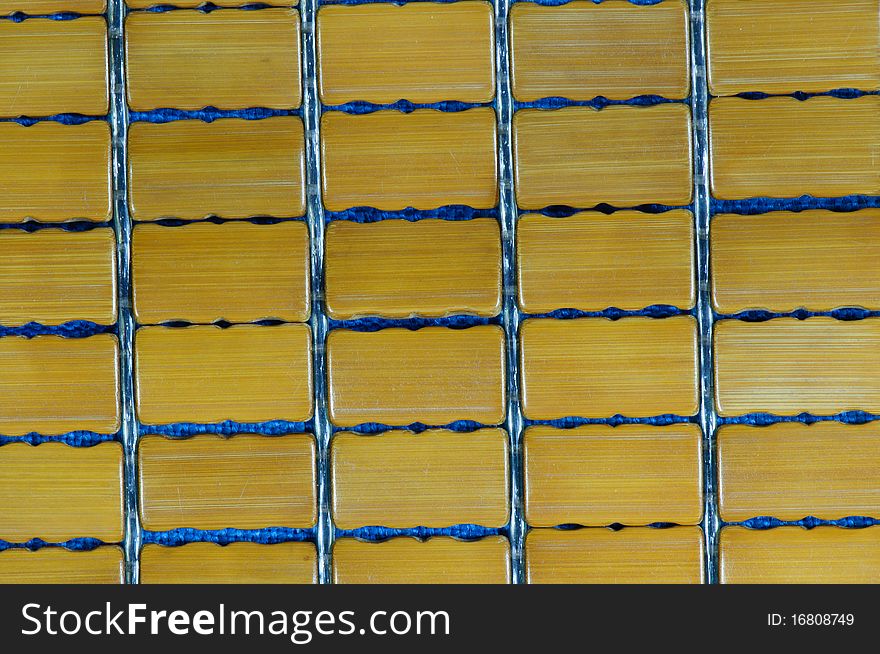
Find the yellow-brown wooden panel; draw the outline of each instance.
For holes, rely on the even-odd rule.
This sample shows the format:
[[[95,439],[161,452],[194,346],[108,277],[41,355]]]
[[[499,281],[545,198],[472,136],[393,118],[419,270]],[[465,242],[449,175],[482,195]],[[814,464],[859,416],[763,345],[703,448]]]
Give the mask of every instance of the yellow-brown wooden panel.
[[[380,543],[365,542],[350,538],[336,540],[333,548],[333,564],[334,584],[510,584],[509,544],[503,536],[490,536],[474,541],[461,541],[447,537],[435,537],[422,542],[412,538],[395,538]]]
[[[18,442],[0,446],[0,539],[18,543],[38,538],[51,542],[59,542],[81,537],[97,538],[106,542],[119,542],[123,537],[122,462],[122,446],[116,442],[104,442],[91,447],[73,447],[57,442],[42,443],[38,446]]]
[[[796,583],[880,583],[880,527],[875,526],[862,529],[848,529],[829,526],[821,526],[810,530],[797,527],[781,527],[765,530],[751,530],[740,527],[724,527],[720,533],[720,582],[725,583],[791,584]]]
[[[645,417],[664,414],[693,415],[698,409],[697,344],[696,322],[689,315],[660,319],[637,317],[614,321],[602,318],[587,318],[567,320],[543,319],[526,320],[520,328],[523,412],[527,418],[541,420],[570,416],[609,417],[618,414],[633,417]]]
[[[637,310],[653,304],[665,304],[685,308],[693,307],[695,301],[694,240],[693,215],[687,210],[676,210],[654,215],[633,211],[622,211],[607,215],[596,212],[581,212],[569,217],[557,218],[534,214],[525,215],[519,221],[517,240],[520,308],[529,313],[542,313],[565,307],[597,312],[612,307],[628,310]]]
[[[880,0],[848,0],[842,3],[829,0],[793,0],[768,4],[746,0],[712,0],[707,3],[708,57],[710,91],[717,96],[748,92],[789,93],[797,91],[818,92],[840,88],[879,89],[880,82]]]
[[[551,205],[568,205],[588,208],[603,202],[618,206],[631,206],[646,203],[686,204],[690,202],[692,187],[691,171],[690,112],[687,106],[680,104],[663,104],[650,107],[610,106],[598,111],[588,107],[571,107],[552,111],[533,109],[516,112],[513,121],[513,140],[517,198],[519,206],[526,209],[538,209]]]
[[[184,120],[161,124],[139,122],[130,126],[129,153],[130,198],[133,217],[142,220],[169,218],[198,219],[213,215],[225,218],[242,218],[263,215],[281,217],[301,216],[305,209],[304,172],[304,133],[301,118],[284,116],[257,120],[221,119],[209,124],[198,120]]]
[[[0,116],[49,116],[60,113],[79,113],[87,115],[102,115],[107,113],[109,100],[107,73],[107,25],[104,17],[82,17],[76,20],[59,21],[33,18],[18,23],[6,20],[0,21]],[[23,8],[19,2],[19,8],[31,11],[26,2]]]
[[[812,210],[799,213],[777,212],[754,216],[722,214],[713,218],[711,252],[713,302],[718,311],[732,313],[750,309],[762,309],[785,312],[803,307],[815,311],[826,311],[841,307],[857,306],[875,310],[880,308],[880,248],[880,209],[866,209],[852,213]]]
[[[33,431],[48,435],[77,430],[89,430],[101,433],[113,433],[119,428],[118,401],[117,339],[114,335],[100,334],[84,338],[66,338],[58,336],[40,336],[30,339],[19,337],[0,338],[0,435],[22,435]]]
[[[575,530],[537,529],[529,531],[526,540],[526,575],[528,583],[537,584],[560,583],[651,583],[698,584],[702,581],[703,543],[699,527],[675,527],[664,529],[641,527],[630,527],[617,531],[601,528],[587,528]]]
[[[490,217],[464,221],[428,220],[415,221],[387,220],[364,224],[347,221],[333,221],[326,230],[326,298],[329,315],[341,319],[371,315],[399,318],[414,316],[441,316],[458,313],[492,316],[499,314],[501,302],[501,240],[498,222]]]
[[[562,6],[542,6],[530,3],[514,4],[511,9],[512,84],[515,97],[524,102],[551,96],[560,96],[576,99],[591,99],[600,95],[615,99],[624,99],[643,94],[654,94],[672,98],[686,98],[689,88],[689,47],[688,10],[683,0],[667,0],[654,6],[639,6],[625,0],[607,0],[601,3],[574,1]]]
[[[110,186],[110,133],[108,123],[97,120],[78,125],[66,125],[50,121],[42,121],[27,127],[12,122],[0,123],[0,177],[3,200],[0,204],[0,221],[15,222],[27,219],[54,223],[76,220],[106,221],[111,217]]]
[[[719,413],[726,416],[756,412],[767,412],[786,415],[808,412],[820,415],[828,415],[850,410],[880,412],[880,319],[873,318],[855,321],[841,321],[828,317],[815,317],[802,321],[792,318],[782,318],[760,323],[725,320],[715,324],[715,361],[716,397]]]
[[[170,547],[153,544],[145,545],[141,552],[141,584],[317,584],[317,557],[314,544],[307,542],[289,542],[274,544],[266,544],[239,542],[223,546],[206,542]]]
[[[0,0],[0,16],[20,12],[24,12],[31,15],[43,15],[67,10],[90,14],[100,13],[104,11],[106,4],[105,0]],[[135,2],[142,2],[146,0],[128,0],[127,5],[136,7]]]
[[[696,424],[679,424],[659,427],[647,425],[588,425],[570,429],[557,429],[545,426],[529,427],[525,433],[525,509],[527,522],[534,527],[551,527],[562,524],[605,525],[617,523],[628,525],[643,525],[659,522],[697,525],[702,515],[702,487],[701,432]]]
[[[719,500],[722,519],[733,522],[767,514],[783,520],[799,520],[809,515],[825,519],[837,519],[853,515],[871,516],[880,514],[880,490],[876,483],[876,471],[880,466],[880,425],[874,423],[851,425],[834,422],[822,422],[812,425],[797,423],[782,423],[764,427],[741,425],[722,426],[718,432]]]
[[[150,424],[164,424],[183,421],[211,423],[229,419],[244,422],[256,422],[280,419],[295,421],[306,421],[312,413],[311,351],[309,326],[300,324],[287,324],[272,327],[249,325],[233,326],[227,329],[214,326],[195,326],[184,328],[149,327],[138,330],[135,340],[137,408],[141,421]]]
[[[330,332],[327,345],[330,419],[338,426],[352,426],[365,422],[377,422],[395,425],[408,425],[416,421],[440,426],[458,420],[472,420],[487,424],[500,424],[504,419],[505,380],[503,331],[496,325],[459,329],[429,327],[413,331],[401,328],[384,329],[374,332],[359,332],[340,329]]]
[[[494,527],[501,527],[508,522],[508,453],[506,433],[499,429],[483,429],[468,434],[443,430],[429,430],[420,434],[390,431],[379,435],[365,435],[343,432],[334,437],[332,447],[333,515],[337,528],[346,529],[375,525],[402,528],[421,526],[440,527],[468,523]]]
[[[325,104],[338,104],[357,100],[391,104],[401,98],[420,103],[454,100],[466,102],[486,102],[494,97],[494,47],[492,6],[487,2],[463,2],[454,4],[412,3],[400,6],[385,3],[354,6],[324,6],[319,10],[317,21],[320,96]]]
[[[301,102],[299,13],[295,11],[280,8],[255,11],[173,11],[162,13],[133,13],[126,19],[126,38],[129,102],[134,111],[168,107],[194,110],[209,106],[227,109],[262,107],[285,109],[297,107]]]
[[[221,319],[232,322],[248,322],[263,319],[275,319],[300,322],[307,320],[310,311],[309,288],[309,235],[306,223],[294,221],[263,225],[244,221],[218,224],[194,223],[172,227],[138,224],[133,232],[132,259],[134,284],[135,316],[140,323],[156,323],[179,320],[208,323]]]
[[[35,321],[45,324],[58,324],[73,320],[88,320],[102,324],[112,324],[116,319],[115,258],[115,237],[112,229],[98,229],[82,232],[69,232],[53,229],[45,229],[30,233],[8,228],[0,233],[0,324],[11,325]]]
[[[757,196],[792,197],[808,194],[815,196],[834,197],[852,194],[880,193],[880,168],[876,160],[880,139],[880,96],[865,96],[857,99],[842,99],[831,97],[814,97],[804,101],[789,97],[774,97],[756,101],[738,98],[723,98],[712,101],[709,111],[712,167],[712,193],[720,199],[733,199]]]
[[[24,549],[10,549],[0,553],[0,584],[119,584],[124,582],[124,560],[122,550],[114,546],[102,546],[90,551],[73,551],[58,547],[44,547],[35,551]]]
[[[491,108],[482,107],[454,113],[425,109],[406,114],[395,111],[380,111],[364,115],[329,112],[323,116],[321,128],[324,205],[332,212],[358,206],[370,206],[385,210],[399,210],[411,206],[422,210],[453,204],[461,204],[479,208],[492,208],[497,201],[495,114]]]
[[[135,9],[141,9],[169,3],[165,3],[160,0],[125,0],[128,7]],[[205,0],[174,0],[173,6],[183,8],[196,8],[205,4]],[[258,4],[286,7],[296,6],[298,4],[297,0],[292,1],[276,0],[271,0],[267,2],[261,2]],[[251,4],[255,4],[250,0],[223,0],[221,7],[236,7]]]

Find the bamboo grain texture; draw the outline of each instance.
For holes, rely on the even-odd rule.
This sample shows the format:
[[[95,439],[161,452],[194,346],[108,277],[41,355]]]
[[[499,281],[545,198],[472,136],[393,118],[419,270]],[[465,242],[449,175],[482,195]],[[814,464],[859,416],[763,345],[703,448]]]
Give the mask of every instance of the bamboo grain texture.
[[[158,0],[125,0],[128,7],[132,9],[145,9],[161,4]],[[173,6],[183,8],[196,8],[205,4],[204,0],[174,0]],[[290,1],[271,0],[268,2],[259,2],[262,5],[286,7],[297,6],[298,0]],[[221,7],[241,7],[247,5],[254,4],[249,0],[224,0]]]
[[[9,549],[0,553],[0,584],[121,584],[124,580],[124,560],[122,548],[114,546],[102,546],[93,550],[85,551],[73,551],[60,547],[45,547],[35,551],[19,548]]]
[[[103,12],[106,7],[106,0],[0,0],[0,15],[6,15],[21,11],[34,15],[44,15],[49,13],[65,11],[75,11],[86,14],[95,14]],[[137,2],[149,2],[153,4],[152,0],[128,0],[127,4],[135,7]]]

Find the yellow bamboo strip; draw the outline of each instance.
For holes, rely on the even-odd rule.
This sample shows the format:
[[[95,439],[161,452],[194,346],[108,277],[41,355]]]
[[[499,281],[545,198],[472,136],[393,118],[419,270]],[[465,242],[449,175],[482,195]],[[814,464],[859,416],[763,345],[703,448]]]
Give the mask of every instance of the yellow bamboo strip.
[[[68,11],[74,11],[91,14],[104,12],[106,4],[105,0],[0,0],[0,15],[23,12],[33,15],[42,15],[55,12]],[[134,7],[136,2],[144,2],[144,0],[129,0],[127,4]]]
[[[24,549],[10,549],[0,553],[0,584],[119,584],[124,582],[124,560],[121,548],[113,546],[102,546],[90,551],[72,551],[59,547],[45,547],[35,551]]]
[[[141,9],[169,3],[164,2],[161,0],[126,0],[126,4],[129,8],[136,9]],[[207,3],[203,0],[174,0],[173,6],[181,8],[196,8]],[[250,0],[223,0],[222,4],[218,3],[222,7],[237,7],[250,4],[255,4]],[[274,6],[289,7],[298,5],[298,1],[270,0],[271,1],[258,3]]]

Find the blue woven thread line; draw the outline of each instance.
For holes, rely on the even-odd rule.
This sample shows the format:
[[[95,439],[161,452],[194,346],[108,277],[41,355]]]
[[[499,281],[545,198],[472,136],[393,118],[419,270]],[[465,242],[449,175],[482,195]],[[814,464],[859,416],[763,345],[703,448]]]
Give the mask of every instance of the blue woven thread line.
[[[609,215],[622,211],[637,211],[650,214],[659,214],[676,210],[687,210],[693,212],[693,205],[670,205],[658,203],[648,203],[630,206],[617,206],[602,202],[590,207],[574,207],[570,205],[549,205],[539,209],[529,209],[517,208],[518,215],[533,214],[540,214],[548,217],[559,218],[569,217],[578,213],[587,212],[596,212]]]
[[[192,528],[182,528],[166,531],[142,531],[142,544],[155,544],[174,547],[197,542],[214,543],[220,545],[226,545],[231,543],[244,542],[264,544],[275,544],[289,542],[297,542],[314,541],[315,535],[314,529],[302,529],[272,526],[260,529],[247,530],[231,528],[212,530],[204,530]]]
[[[764,530],[786,526],[795,526],[810,529],[822,526],[831,526],[849,529],[858,529],[880,525],[880,519],[867,516],[848,516],[843,518],[830,520],[810,516],[794,521],[786,521],[770,516],[759,516],[739,522],[728,522],[722,521],[722,526],[740,526],[756,530]]]
[[[118,543],[107,543],[98,539],[82,537],[83,538],[76,538],[61,542],[48,542],[38,538],[34,538],[22,543],[15,543],[3,540],[0,540],[0,552],[12,549],[24,549],[35,551],[47,547],[51,547],[64,548],[73,551],[90,551],[104,545],[118,545]]]
[[[337,105],[322,105],[322,113],[339,112],[357,115],[369,114],[379,111],[397,111],[403,113],[411,113],[417,110],[425,109],[439,111],[446,113],[456,113],[476,108],[493,106],[493,102],[484,102],[478,103],[455,101],[442,101],[430,103],[415,103],[405,99],[401,99],[391,103],[376,103],[365,101],[353,101]]]
[[[340,220],[362,223],[371,223],[386,220],[400,219],[412,222],[425,219],[439,219],[452,221],[469,220],[476,218],[498,218],[498,208],[477,209],[464,205],[446,205],[435,209],[421,210],[409,207],[399,210],[383,210],[372,207],[364,206],[353,207],[342,211],[325,211],[325,222]]]
[[[247,222],[259,225],[272,225],[287,222],[305,222],[305,216],[280,217],[270,216],[254,216],[246,218],[224,218],[217,216],[210,216],[203,218],[191,219],[169,218],[164,218],[156,220],[134,220],[133,225],[156,225],[164,227],[184,227],[188,225],[203,223],[209,223],[217,225],[228,223],[238,223]]]
[[[0,222],[0,230],[13,229],[26,232],[31,233],[45,229],[58,229],[62,231],[73,232],[84,232],[99,228],[113,228],[109,222],[97,222],[81,220],[77,220],[60,223],[44,223],[31,220],[26,220],[21,222]]]
[[[720,200],[713,198],[710,204],[710,211],[712,215],[724,213],[730,213],[748,215],[756,215],[779,211],[799,212],[809,210],[821,209],[837,212],[849,212],[869,208],[880,208],[880,195],[851,194],[846,196],[827,198],[804,195],[794,198],[781,198],[759,197],[737,200]]]
[[[742,424],[756,426],[765,426],[783,423],[792,423],[796,422],[809,425],[821,422],[836,422],[853,425],[864,424],[880,420],[880,414],[859,410],[849,410],[830,415],[820,415],[804,412],[794,415],[783,416],[765,412],[757,412],[736,416],[719,416],[718,421],[719,426],[726,425],[735,425]]]
[[[276,420],[261,422],[244,423],[230,420],[216,423],[202,423],[182,422],[165,425],[151,425],[139,423],[139,436],[151,434],[177,438],[185,438],[202,434],[213,434],[227,436],[246,433],[269,436],[310,433],[314,432],[312,420],[304,422],[281,420]]]
[[[68,11],[43,14],[31,14],[21,11],[17,11],[10,14],[0,16],[0,18],[16,23],[20,23],[29,19],[44,19],[56,21],[63,21],[74,20],[82,17],[93,16],[101,16],[104,14],[91,14]]]
[[[140,9],[129,8],[129,12],[162,13],[166,13],[172,11],[198,11],[202,13],[210,13],[217,10],[234,10],[251,11],[265,9],[289,7],[293,5],[276,5],[265,3],[251,3],[235,6],[230,6],[220,5],[210,2],[206,2],[196,7],[180,7],[171,3],[158,3],[149,7]]]
[[[776,312],[765,310],[748,310],[732,314],[726,314],[714,313],[715,321],[724,320],[738,320],[746,322],[763,322],[780,318],[794,318],[800,320],[805,320],[816,317],[829,317],[843,321],[854,321],[880,317],[880,311],[863,309],[859,307],[842,307],[828,311],[812,311],[801,308],[790,312]]]
[[[523,423],[524,427],[537,426],[549,426],[559,429],[570,429],[588,425],[606,425],[612,427],[635,424],[657,426],[665,426],[677,424],[697,423],[697,415],[685,416],[674,414],[667,414],[645,417],[632,417],[615,414],[614,416],[603,418],[589,418],[577,416],[571,416],[554,419],[542,420],[524,418]]]
[[[206,123],[210,123],[222,119],[238,119],[252,121],[276,117],[301,116],[301,109],[277,109],[261,107],[254,107],[239,109],[225,110],[210,106],[196,110],[187,110],[172,108],[159,108],[148,111],[130,111],[129,118],[131,123],[144,122],[158,124],[187,120],[199,120]]]
[[[809,92],[797,91],[789,93],[742,92],[729,97],[735,97],[748,100],[761,100],[776,97],[789,97],[801,101],[806,101],[812,98],[821,97],[833,97],[839,99],[857,99],[865,96],[880,95],[880,91],[872,90],[864,90],[853,88],[839,88],[833,90],[818,92]],[[709,96],[713,99],[726,96]]]
[[[336,538],[355,538],[361,540],[376,542],[387,540],[391,538],[410,537],[424,540],[435,537],[450,537],[462,540],[476,540],[490,536],[507,535],[507,527],[492,528],[474,524],[459,524],[446,527],[436,528],[421,526],[410,528],[393,528],[382,526],[366,526],[353,529],[336,529]]]
[[[121,440],[117,434],[105,434],[84,430],[78,430],[56,435],[46,435],[33,432],[23,435],[14,436],[0,435],[0,446],[12,443],[25,443],[35,446],[45,443],[58,442],[74,447],[90,447],[101,443]]]
[[[45,325],[35,322],[31,322],[18,326],[6,326],[0,325],[0,337],[18,337],[31,338],[50,335],[68,338],[84,338],[100,334],[115,334],[117,329],[116,325],[101,325],[90,321],[80,320],[74,320],[58,325]]]
[[[76,113],[61,113],[48,116],[36,117],[27,116],[9,117],[0,118],[0,122],[5,123],[15,123],[25,127],[29,127],[42,122],[53,122],[65,125],[80,125],[95,121],[107,121],[107,115],[95,116]]]
[[[575,100],[560,96],[550,96],[531,101],[514,101],[514,111],[529,109],[553,110],[571,107],[586,107],[598,110],[611,106],[625,106],[648,107],[663,104],[686,104],[690,103],[690,98],[676,99],[650,94],[646,94],[624,99],[610,99],[601,95],[590,99],[582,100]]]

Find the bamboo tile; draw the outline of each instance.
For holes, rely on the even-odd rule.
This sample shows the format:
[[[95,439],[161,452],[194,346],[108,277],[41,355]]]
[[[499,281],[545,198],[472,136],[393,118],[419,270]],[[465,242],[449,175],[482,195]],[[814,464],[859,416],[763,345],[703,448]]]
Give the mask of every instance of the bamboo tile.
[[[816,317],[803,321],[784,317],[759,324],[726,319],[715,326],[715,358],[716,400],[719,413],[726,416],[757,412],[791,415],[808,412],[819,415],[829,415],[848,410],[880,411],[880,319],[841,321],[825,317]]]
[[[430,209],[445,205],[462,204],[477,208],[492,208],[497,200],[495,113],[489,106],[454,113],[425,109],[406,114],[395,111],[381,111],[363,115],[329,112],[323,116],[321,129],[324,203],[328,210],[337,211],[359,206],[370,206],[385,210],[399,210],[411,206],[417,209]]]
[[[342,530],[374,525],[402,528],[422,526],[440,527],[467,523],[499,528],[508,522],[508,453],[506,433],[499,429],[482,429],[470,434],[433,429],[420,434],[390,431],[376,436],[342,432],[334,437],[332,447],[333,515],[336,526]]]
[[[111,215],[110,190],[110,134],[108,124],[103,121],[92,121],[78,125],[65,125],[55,122],[43,121],[28,127],[10,122],[0,123],[0,186],[4,201],[0,204],[0,222],[17,222],[27,219],[53,223],[75,220],[107,221]]]
[[[637,310],[653,304],[664,304],[686,308],[694,307],[695,297],[694,227],[692,214],[684,209],[654,215],[633,211],[620,211],[608,216],[597,212],[581,212],[569,217],[557,218],[534,214],[525,215],[519,221],[517,241],[519,303],[524,312],[543,313],[562,308],[573,308],[588,311],[599,311],[612,307],[628,310]]]
[[[318,40],[319,81],[321,100],[327,104],[339,104],[355,100],[389,104],[403,98],[419,104],[451,100],[467,102],[486,102],[494,97],[494,50],[492,6],[487,2],[465,2],[452,4],[416,3],[399,6],[388,4],[372,4],[356,6],[325,6],[320,9],[317,20]]]
[[[333,567],[334,583],[343,584],[510,584],[509,559],[509,544],[506,538],[499,536],[489,536],[476,541],[461,541],[447,537],[435,537],[422,542],[412,538],[395,538],[378,543],[360,541],[350,538],[335,540],[333,551]]]
[[[377,422],[395,425],[406,425],[417,422],[441,426],[457,420],[471,420],[487,424],[500,424],[504,419],[505,380],[503,331],[495,324],[461,329],[429,327],[413,331],[400,328],[385,329],[374,332],[359,332],[340,329],[330,332],[327,344],[330,418],[334,424],[345,427],[367,422]]]
[[[10,549],[0,553],[0,584],[121,584],[124,580],[124,562],[122,550],[114,546],[102,546],[90,551],[73,551],[58,547],[45,547],[35,551],[24,549]]]
[[[695,320],[688,315],[661,319],[637,317],[614,321],[602,318],[588,318],[567,320],[541,319],[524,320],[520,332],[523,412],[528,419],[543,420],[574,416],[598,418],[620,414],[632,417],[645,417],[664,414],[693,415],[698,410],[697,339]]]
[[[98,229],[82,232],[68,232],[51,228],[30,233],[18,230],[9,229],[0,231],[0,324],[7,325],[23,324],[32,321],[54,325],[73,320],[88,320],[101,324],[112,324],[116,318],[116,294],[115,235],[111,229]]]
[[[707,4],[708,58],[710,91],[717,96],[746,92],[789,93],[798,91],[818,92],[841,88],[879,89],[880,85],[880,3],[876,0],[848,0],[844,3],[810,0],[792,0],[782,3],[763,4],[745,0],[712,0]]]
[[[48,116],[60,113],[79,113],[87,115],[105,115],[109,106],[107,47],[107,29],[104,17],[82,17],[76,20],[62,21],[31,19],[17,23],[5,20],[0,21],[0,116]]]
[[[880,268],[875,263],[880,260],[880,209],[867,209],[850,213],[839,213],[821,210],[805,211],[800,213],[778,212],[755,216],[722,214],[713,218],[711,253],[713,302],[718,311],[732,313],[750,309],[764,309],[783,312],[803,308],[816,311],[828,311],[840,307],[856,306],[875,310],[880,309]]]
[[[816,97],[803,101],[788,97],[775,97],[756,101],[738,98],[720,98],[711,103],[709,113],[711,139],[712,191],[716,198],[733,199],[757,196],[792,197],[808,194],[815,196],[834,197],[852,194],[872,194],[880,192],[880,168],[876,160],[880,139],[880,96],[865,96],[855,99]]]
[[[287,542],[276,544],[266,544],[239,542],[223,546],[207,542],[197,542],[174,547],[151,544],[144,546],[141,553],[141,584],[317,584],[317,557],[314,544],[309,542]]]
[[[211,105],[225,110],[255,107],[286,109],[298,107],[301,101],[299,13],[285,8],[267,9],[256,11],[215,11],[208,13],[193,11],[174,11],[163,13],[131,13],[126,20],[126,40],[128,79],[128,100],[132,109],[142,111],[166,107],[195,110]]]
[[[132,9],[142,9],[164,4],[169,4],[159,0],[126,0],[126,5]],[[180,8],[196,8],[206,4],[205,0],[174,0],[173,6]],[[220,9],[228,7],[232,8],[255,4],[250,0],[223,0],[222,5]],[[299,3],[297,1],[271,0],[268,2],[261,2],[258,4],[265,5],[287,7],[295,6]]]
[[[94,14],[103,12],[106,5],[105,0],[0,0],[0,15],[7,15],[19,12],[25,12],[31,15],[44,15],[49,13],[65,11],[75,11],[86,14]],[[128,0],[127,4],[134,7],[136,2],[141,2],[145,0]]]
[[[610,106],[598,111],[588,107],[572,107],[550,111],[533,109],[516,112],[513,119],[513,139],[517,200],[523,209],[538,209],[551,205],[590,207],[603,203],[619,206],[632,206],[647,203],[686,204],[690,202],[692,189],[691,171],[690,118],[689,108],[682,104],[663,104],[649,107]]]
[[[618,531],[601,528],[587,528],[575,530],[537,529],[529,531],[526,540],[526,581],[533,584],[568,583],[698,584],[702,581],[703,547],[701,532],[698,527],[674,527],[665,529],[628,527]]]
[[[132,260],[134,283],[135,315],[140,324],[182,320],[207,323],[222,319],[231,322],[247,322],[264,319],[274,319],[301,322],[307,320],[310,310],[309,287],[309,234],[305,222],[292,221],[265,225],[246,222],[229,222],[221,224],[194,223],[173,227],[138,224],[133,231]]]
[[[687,5],[681,0],[669,0],[654,6],[638,6],[624,0],[607,0],[599,4],[577,1],[560,6],[544,6],[533,4],[514,4],[511,9],[512,80],[514,94],[519,101],[531,101],[550,96],[587,100],[601,95],[613,99],[625,99],[644,94],[653,94],[673,98],[685,98],[689,90],[689,41]]]
[[[722,583],[798,584],[811,583],[833,584],[876,583],[880,580],[880,527],[870,527],[863,529],[849,529],[827,526],[821,526],[810,530],[797,527],[781,527],[760,531],[737,527],[724,527],[720,535],[720,579]]]
[[[196,326],[184,328],[149,327],[139,329],[135,338],[135,364],[137,407],[141,421],[150,424],[165,424],[184,421],[210,423],[232,420],[243,422],[257,422],[281,419],[303,422],[312,416],[312,400],[310,331],[307,325],[285,325],[276,326],[240,325],[224,329],[214,326]]]
[[[113,335],[101,334],[83,338],[66,338],[58,336],[41,336],[30,339],[19,337],[0,338],[0,435],[22,435],[32,432],[51,435],[78,430],[89,430],[101,433],[115,433],[119,427],[118,402],[117,338]]]
[[[746,520],[755,516],[770,515],[783,520],[799,520],[809,515],[825,519],[838,519],[853,515],[873,516],[880,514],[880,490],[876,482],[876,471],[880,466],[880,424],[851,425],[833,422],[822,422],[817,424],[783,423],[760,428],[746,425],[722,426],[718,433],[718,454],[720,487],[719,500],[722,520],[731,521]]]
[[[123,534],[122,467],[122,446],[117,442],[106,442],[90,447],[73,447],[57,442],[44,443],[36,446],[15,441],[0,447],[0,539],[15,542],[24,542],[37,537],[50,542],[62,542],[73,538],[90,537],[109,542],[121,541]]]
[[[571,429],[557,429],[545,426],[529,427],[525,433],[525,509],[527,522],[534,527],[551,527],[563,524],[606,525],[617,523],[629,525],[645,525],[657,522],[698,524],[702,515],[702,487],[701,434],[698,426],[691,424],[658,427],[647,425],[589,425]]]
[[[346,221],[333,221],[326,230],[326,300],[330,317],[341,319],[372,315],[400,318],[415,316],[440,316],[465,313],[486,316],[498,315],[501,307],[501,239],[498,222],[490,217],[464,221],[428,220],[415,221],[389,220],[365,224]]]
[[[168,218],[198,219],[213,215],[225,218],[243,218],[262,215],[281,217],[300,216],[305,210],[304,171],[304,133],[301,118],[284,116],[257,120],[221,119],[209,124],[198,120],[185,120],[162,124],[138,122],[131,125],[129,137],[130,202],[134,218],[141,220]]]

